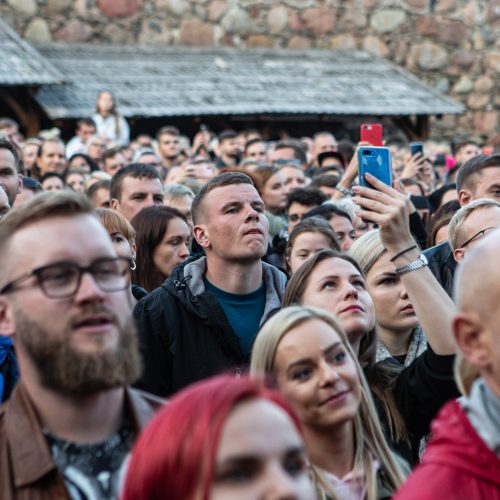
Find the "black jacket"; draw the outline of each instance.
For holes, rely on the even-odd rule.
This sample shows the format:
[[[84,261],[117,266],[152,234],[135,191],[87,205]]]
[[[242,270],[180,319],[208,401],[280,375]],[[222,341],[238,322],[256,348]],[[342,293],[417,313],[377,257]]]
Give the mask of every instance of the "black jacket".
[[[206,272],[206,256],[177,268],[165,282],[136,305],[134,312],[139,331],[139,340],[144,365],[143,374],[136,386],[159,396],[167,396],[194,382],[227,370],[233,370],[237,372],[248,364],[248,357],[243,354],[237,337],[216,297],[205,289],[203,278]],[[266,285],[266,304],[261,324],[275,311],[281,307],[281,298],[286,282],[285,276],[272,266],[263,263],[263,279]]]
[[[427,258],[429,262],[429,268],[443,288],[448,294],[451,297],[453,293],[454,276],[457,265],[456,261],[454,260],[453,253],[448,241],[439,244],[424,251],[424,254]]]

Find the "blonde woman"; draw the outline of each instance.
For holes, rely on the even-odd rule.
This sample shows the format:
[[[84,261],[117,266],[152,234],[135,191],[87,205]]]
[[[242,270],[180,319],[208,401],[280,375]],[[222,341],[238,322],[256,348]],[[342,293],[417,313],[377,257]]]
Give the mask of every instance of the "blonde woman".
[[[267,377],[283,394],[298,416],[303,428],[306,448],[320,498],[373,500],[392,496],[404,478],[404,462],[390,451],[383,434],[369,389],[358,360],[347,339],[345,332],[333,316],[322,309],[294,306],[282,310],[268,321],[259,333],[254,344],[251,362],[251,374],[255,377]]]
[[[367,289],[374,303],[376,319],[377,345],[376,362],[391,358],[401,365],[408,366],[421,354],[427,349],[427,340],[421,328],[413,306],[399,275],[395,273],[396,268],[384,246],[378,230],[372,230],[356,240],[347,253],[358,262],[366,279]]]

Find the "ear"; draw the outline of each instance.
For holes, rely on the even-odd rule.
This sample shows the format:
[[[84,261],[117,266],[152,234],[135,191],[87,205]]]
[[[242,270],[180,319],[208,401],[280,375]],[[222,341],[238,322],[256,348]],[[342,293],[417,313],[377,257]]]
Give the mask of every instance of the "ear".
[[[119,210],[120,204],[118,199],[112,198],[111,197],[110,204],[110,208],[114,210]]]
[[[135,259],[136,257],[137,250],[137,246],[135,240],[134,240],[131,245],[132,253],[132,258]]]
[[[207,229],[205,225],[195,225],[193,228],[193,234],[196,240],[200,246],[206,249],[210,247],[210,237]]]
[[[484,323],[480,321],[478,317],[470,313],[460,313],[453,319],[452,326],[453,333],[458,346],[464,357],[470,364],[480,369],[486,369],[490,364],[490,348],[488,340],[490,333]]]
[[[8,300],[4,297],[0,295],[0,334],[9,337],[13,337],[15,333],[15,323],[13,315],[13,311],[11,306]]]
[[[472,199],[472,194],[470,190],[466,189],[463,189],[458,192],[458,199],[461,207],[462,207],[468,204]]]
[[[457,263],[460,263],[464,257],[465,254],[463,249],[462,248],[458,248],[453,251],[453,255],[454,259]]]
[[[22,192],[23,190],[23,176],[22,174],[18,174],[18,181],[17,192],[18,194]]]

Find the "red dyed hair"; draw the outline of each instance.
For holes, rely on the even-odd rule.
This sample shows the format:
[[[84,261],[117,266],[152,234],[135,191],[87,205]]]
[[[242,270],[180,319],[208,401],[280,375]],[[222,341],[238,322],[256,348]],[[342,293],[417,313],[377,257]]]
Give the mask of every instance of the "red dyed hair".
[[[198,491],[202,491],[204,500],[208,499],[214,473],[215,458],[222,429],[232,410],[241,402],[253,399],[264,399],[272,402],[286,411],[301,434],[299,421],[280,394],[247,377],[237,378],[226,375],[222,375],[200,382],[182,391],[172,398],[156,415],[135,444],[129,464],[122,500],[162,500],[166,498],[181,499],[189,499]]]

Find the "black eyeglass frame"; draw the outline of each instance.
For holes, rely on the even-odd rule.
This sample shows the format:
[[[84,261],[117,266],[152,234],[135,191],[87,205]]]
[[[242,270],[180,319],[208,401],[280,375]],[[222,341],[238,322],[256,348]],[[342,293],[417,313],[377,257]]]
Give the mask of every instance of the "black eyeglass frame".
[[[485,233],[491,230],[499,228],[497,227],[489,227],[479,231],[470,238],[463,243],[459,248],[464,248],[474,240],[480,235]]]
[[[37,279],[37,285],[48,298],[55,299],[60,299],[72,297],[77,293],[80,287],[82,277],[84,273],[90,273],[98,286],[103,292],[110,293],[125,290],[128,286],[126,278],[120,287],[103,288],[102,283],[95,277],[96,266],[108,262],[116,262],[123,263],[123,268],[120,274],[124,277],[131,272],[132,259],[124,257],[105,257],[96,260],[88,266],[82,266],[70,261],[60,261],[49,264],[33,269],[25,274],[6,284],[0,291],[0,296],[12,291],[20,284],[33,277]],[[44,281],[42,274],[51,268],[57,269],[57,267],[77,269],[78,275],[74,289],[71,293],[60,295],[55,295],[48,293],[44,285]]]

